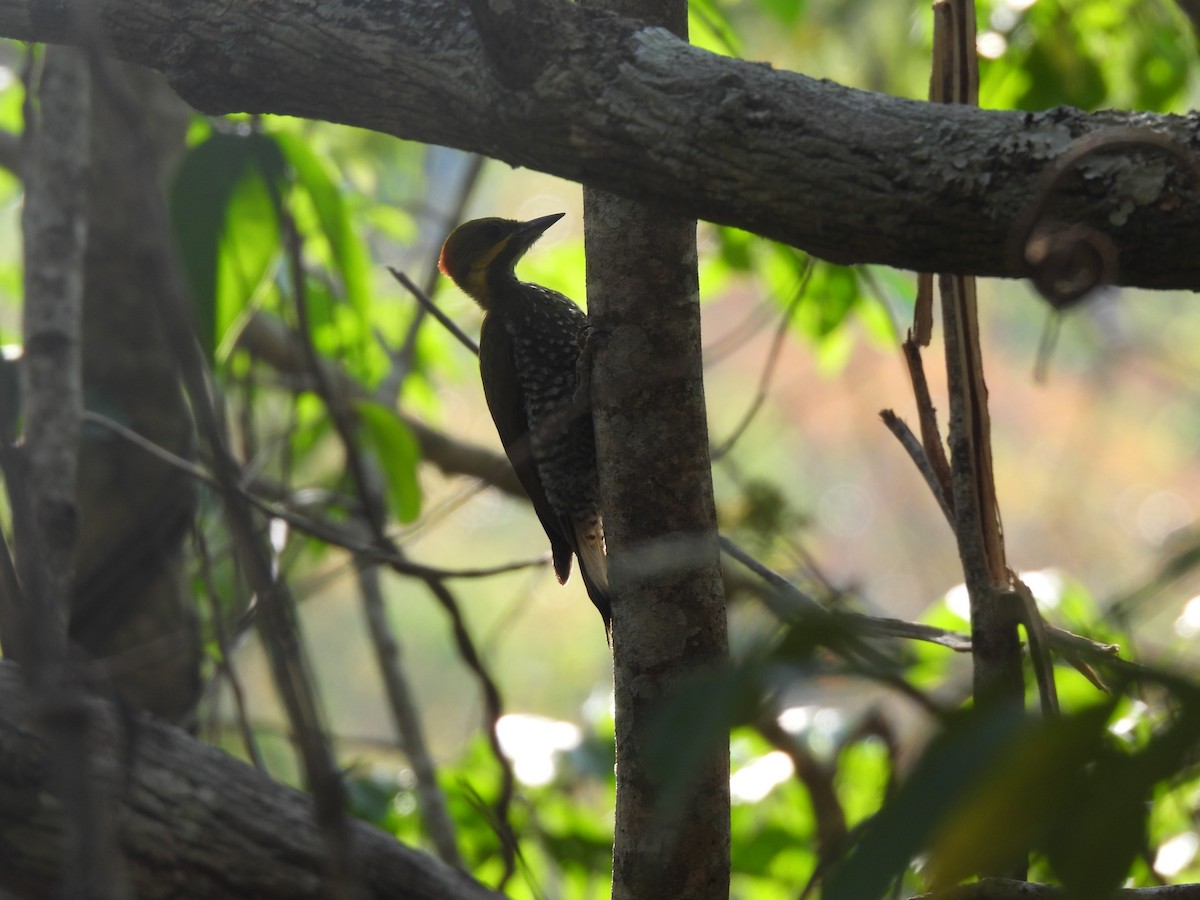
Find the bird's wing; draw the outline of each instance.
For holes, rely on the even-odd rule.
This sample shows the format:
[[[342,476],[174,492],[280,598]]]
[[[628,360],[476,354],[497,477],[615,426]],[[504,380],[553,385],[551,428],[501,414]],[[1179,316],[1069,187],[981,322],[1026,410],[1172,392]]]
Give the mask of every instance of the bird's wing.
[[[565,583],[570,573],[573,547],[563,528],[563,524],[547,498],[532,457],[525,399],[516,370],[511,339],[502,322],[485,315],[480,337],[480,364],[485,397],[503,447],[531,501],[551,544],[555,573],[560,583]]]

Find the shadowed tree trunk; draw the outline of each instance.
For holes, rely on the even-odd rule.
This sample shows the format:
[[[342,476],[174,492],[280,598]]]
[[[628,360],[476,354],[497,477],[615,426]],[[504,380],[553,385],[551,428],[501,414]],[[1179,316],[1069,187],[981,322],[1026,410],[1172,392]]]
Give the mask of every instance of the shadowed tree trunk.
[[[721,900],[729,891],[729,765],[727,733],[699,728],[689,732],[700,745],[682,747],[662,735],[662,716],[691,677],[724,663],[728,651],[703,385],[695,221],[593,188],[585,188],[585,238],[589,308],[595,347],[593,401],[606,535],[611,563],[617,768],[613,895],[618,900],[649,900],[660,897]],[[589,5],[639,17],[687,36],[686,0],[589,0]]]

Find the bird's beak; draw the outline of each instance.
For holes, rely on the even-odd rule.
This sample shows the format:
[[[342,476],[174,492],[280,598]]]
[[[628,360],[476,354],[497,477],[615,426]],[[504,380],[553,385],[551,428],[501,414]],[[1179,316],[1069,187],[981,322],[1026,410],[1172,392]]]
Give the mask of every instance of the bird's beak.
[[[565,216],[565,213],[555,213],[528,221],[523,223],[516,233],[516,240],[523,249],[530,246],[551,226]]]

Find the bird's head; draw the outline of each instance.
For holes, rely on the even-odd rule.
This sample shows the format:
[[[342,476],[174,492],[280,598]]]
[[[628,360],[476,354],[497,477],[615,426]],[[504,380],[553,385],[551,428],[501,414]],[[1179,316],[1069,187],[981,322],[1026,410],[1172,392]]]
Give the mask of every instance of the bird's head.
[[[546,229],[563,217],[565,213],[556,213],[524,222],[493,217],[473,220],[459,226],[448,236],[443,246],[439,262],[439,269],[486,309],[489,299],[488,281],[490,277],[512,277],[515,264]]]

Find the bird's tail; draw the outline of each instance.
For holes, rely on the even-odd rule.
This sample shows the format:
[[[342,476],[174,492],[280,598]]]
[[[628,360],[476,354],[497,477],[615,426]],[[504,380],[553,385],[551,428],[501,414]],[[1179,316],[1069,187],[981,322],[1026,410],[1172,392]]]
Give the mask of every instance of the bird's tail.
[[[580,571],[590,598],[603,617],[606,635],[611,637],[612,616],[609,591],[608,568],[602,519],[598,513],[576,518],[573,523],[576,554],[578,558]]]

